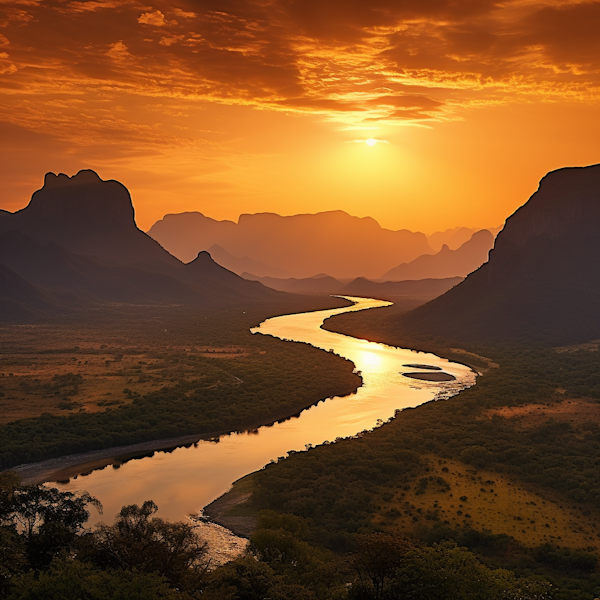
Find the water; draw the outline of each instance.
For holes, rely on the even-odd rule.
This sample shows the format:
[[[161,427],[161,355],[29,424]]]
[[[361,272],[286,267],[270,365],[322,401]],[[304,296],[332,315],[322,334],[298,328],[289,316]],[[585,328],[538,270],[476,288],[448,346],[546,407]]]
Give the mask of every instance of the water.
[[[319,328],[324,320],[331,315],[386,306],[391,303],[375,299],[348,298],[356,303],[353,307],[275,317],[267,320],[251,332],[289,340],[307,342],[319,348],[332,351],[352,361],[363,376],[363,385],[356,394],[328,399],[304,411],[297,417],[254,431],[223,436],[217,441],[201,441],[192,447],[180,448],[168,453],[158,451],[153,456],[127,462],[117,469],[111,466],[74,478],[67,484],[58,485],[63,490],[86,490],[99,499],[104,507],[103,521],[109,523],[122,506],[151,499],[159,506],[159,515],[169,520],[180,520],[197,512],[229,489],[234,481],[292,450],[305,450],[307,446],[320,444],[376,427],[393,416],[396,410],[416,406],[433,399],[452,395],[475,382],[475,373],[467,367],[430,354],[392,347],[330,332]],[[401,373],[413,370],[402,365],[416,363],[437,366],[456,377],[456,381],[439,383],[405,378]]]

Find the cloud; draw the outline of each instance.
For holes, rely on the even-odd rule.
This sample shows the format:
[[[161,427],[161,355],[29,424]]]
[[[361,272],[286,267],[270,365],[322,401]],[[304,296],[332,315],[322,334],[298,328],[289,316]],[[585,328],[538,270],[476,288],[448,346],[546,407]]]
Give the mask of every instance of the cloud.
[[[599,93],[600,51],[595,25],[600,18],[599,2],[512,0],[500,3],[487,0],[371,0],[188,0],[181,0],[176,8],[164,0],[158,0],[150,7],[135,0],[1,1],[0,22],[5,24],[0,40],[10,40],[10,54],[1,63],[6,74],[0,90],[6,118],[35,129],[58,119],[47,102],[70,96],[85,99],[91,110],[64,112],[55,126],[66,131],[78,131],[82,122],[94,124],[94,131],[106,140],[120,128],[153,147],[162,137],[154,131],[123,122],[118,126],[90,115],[93,106],[139,106],[147,99],[159,99],[163,104],[185,102],[252,106],[263,110],[315,114],[348,127],[365,127],[378,122],[403,124],[455,119],[457,109],[512,101],[516,96],[561,99],[588,98]]]
[[[174,8],[173,11],[175,15],[181,17],[181,18],[192,19],[197,17],[197,14],[193,12],[186,12],[179,8]]]
[[[68,9],[69,9],[75,12],[93,12],[99,9],[114,9],[119,6],[119,2],[112,0],[88,0],[84,1],[73,1],[68,4]]]
[[[600,71],[600,36],[598,32],[600,24],[600,2],[584,2],[559,6],[545,6],[527,16],[524,20],[526,31],[522,37],[522,42],[532,47],[542,47],[542,57],[558,69],[568,69],[575,66],[579,71],[596,72]]]
[[[126,45],[122,41],[118,41],[110,45],[109,49],[106,53],[106,55],[114,59],[121,60],[130,56],[131,56]]]
[[[165,25],[165,17],[163,13],[159,10],[143,13],[138,17],[138,23],[151,25],[154,26],[161,26],[161,27]]]
[[[171,35],[173,36],[163,37],[159,40],[159,44],[165,46],[170,46],[184,39],[185,39],[185,35]]]

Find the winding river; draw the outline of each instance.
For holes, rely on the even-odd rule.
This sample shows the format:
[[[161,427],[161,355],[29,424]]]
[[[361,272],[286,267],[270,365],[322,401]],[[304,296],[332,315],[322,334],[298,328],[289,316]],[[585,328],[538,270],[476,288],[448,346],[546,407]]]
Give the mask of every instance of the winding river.
[[[181,447],[169,452],[157,452],[152,456],[127,462],[117,468],[110,466],[84,476],[80,475],[59,486],[63,490],[86,490],[99,499],[104,507],[103,521],[109,523],[122,506],[151,499],[159,506],[159,515],[170,520],[179,520],[196,513],[227,490],[234,481],[292,450],[300,451],[308,447],[373,428],[394,416],[396,410],[416,406],[433,399],[447,397],[474,383],[476,374],[465,365],[450,362],[435,355],[392,347],[326,331],[320,327],[326,318],[345,312],[377,308],[391,304],[381,300],[347,297],[356,303],[350,307],[275,317],[262,322],[252,333],[272,336],[286,340],[305,342],[328,351],[332,351],[352,361],[363,376],[363,385],[355,394],[327,399],[302,412],[299,416],[251,432],[233,433],[211,441],[201,441],[189,447]],[[457,378],[449,382],[428,382],[405,377],[401,373],[420,370],[403,366],[415,363],[438,367]]]

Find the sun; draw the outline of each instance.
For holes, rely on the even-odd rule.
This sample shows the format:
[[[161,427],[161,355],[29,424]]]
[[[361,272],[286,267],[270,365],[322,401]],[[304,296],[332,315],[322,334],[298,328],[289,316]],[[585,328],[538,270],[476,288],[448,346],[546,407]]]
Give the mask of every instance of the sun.
[[[370,146],[374,146],[377,142],[377,140],[372,138],[370,138],[366,140],[366,144]]]

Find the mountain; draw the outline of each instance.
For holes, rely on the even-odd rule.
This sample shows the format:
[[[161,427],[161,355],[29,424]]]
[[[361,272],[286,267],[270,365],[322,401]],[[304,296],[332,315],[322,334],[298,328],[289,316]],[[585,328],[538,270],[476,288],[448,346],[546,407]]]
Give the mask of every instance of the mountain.
[[[440,251],[444,245],[448,246],[450,250],[455,250],[469,240],[479,229],[463,227],[455,227],[444,231],[436,232],[427,236],[428,242],[434,253],[436,253]]]
[[[291,278],[281,279],[266,277],[259,277],[245,272],[243,276],[248,279],[259,281],[265,285],[274,289],[291,293],[306,294],[321,294],[372,297],[381,299],[410,298],[426,301],[442,294],[463,280],[459,277],[442,279],[427,279],[415,281],[383,282],[375,282],[361,277],[345,284],[334,278],[324,274],[302,279]]]
[[[184,262],[188,262],[194,259],[200,251],[208,250],[213,246],[218,245],[224,249],[223,241],[235,237],[238,231],[238,224],[228,220],[219,221],[206,216],[199,212],[185,212],[176,214],[168,214],[154,224],[148,231],[148,235],[156,240],[172,254]]]
[[[427,301],[439,296],[464,280],[460,277],[451,277],[453,278],[412,280],[398,281],[375,282],[362,278],[358,278],[341,288],[338,293],[342,295],[347,295],[369,297],[373,297],[392,300],[396,297],[407,297]]]
[[[214,244],[207,250],[212,258],[220,265],[231,271],[243,276],[243,273],[248,272],[261,277],[289,278],[290,274],[286,270],[269,265],[262,262],[256,261],[247,256],[241,257],[234,256],[218,245]]]
[[[46,173],[43,187],[34,193],[28,206],[14,213],[3,212],[0,216],[0,233],[15,229],[40,243],[53,242],[77,254],[158,271],[180,266],[180,261],[168,253],[155,241],[136,226],[134,218],[134,210],[128,190],[120,183],[114,180],[104,181],[92,170],[82,170],[72,177],[62,174]]]
[[[436,232],[427,236],[428,242],[434,253],[439,252],[445,244],[451,250],[456,250],[471,238],[474,233],[481,230],[477,228],[455,227],[444,231]],[[503,229],[504,223],[500,226],[496,227],[487,227],[486,229],[495,237]]]
[[[245,300],[265,301],[281,298],[282,295],[265,286],[258,282],[246,280],[216,263],[208,252],[203,251],[198,254],[196,259],[185,265],[184,273],[187,280],[192,284],[199,295],[213,295],[215,290],[219,290],[219,295],[227,294],[229,298],[236,301]]]
[[[276,290],[283,291],[290,293],[307,294],[339,294],[344,287],[342,283],[334,278],[324,274],[306,278],[286,278],[262,277],[246,272],[241,275],[248,280],[259,281],[264,285]]]
[[[600,164],[584,167],[563,168],[549,173],[541,180],[539,188],[528,201],[511,216],[497,238],[488,262],[447,293],[405,315],[400,316],[394,326],[401,330],[409,330],[468,341],[494,341],[539,339],[562,343],[600,338]]]
[[[184,213],[167,215],[152,226],[148,233],[164,247],[183,260],[189,260],[201,250],[207,250],[216,245],[234,257],[241,257],[288,272],[295,278],[306,278],[318,272],[325,272],[336,278],[374,277],[400,263],[409,261],[423,254],[432,253],[424,234],[404,230],[394,231],[383,228],[371,217],[357,218],[340,210],[319,213],[284,216],[271,213],[243,214],[236,223],[211,219],[199,213]],[[253,270],[236,264],[238,272]]]
[[[31,283],[57,291],[74,292],[105,301],[137,303],[159,302],[219,305],[250,301],[260,302],[280,297],[276,292],[257,283],[247,281],[215,263],[208,254],[203,253],[188,265],[182,263],[136,226],[131,198],[126,188],[116,181],[102,181],[94,171],[81,171],[75,176],[47,174],[43,188],[34,193],[29,206],[15,213],[0,212],[0,262]]]
[[[0,262],[32,283],[56,291],[72,291],[107,301],[137,303],[163,302],[176,303],[195,303],[199,301],[198,291],[177,278],[162,273],[152,272],[125,265],[107,265],[93,258],[76,254],[52,242],[43,244],[37,242],[17,231],[9,231],[0,237]]]
[[[385,273],[380,279],[385,280],[398,281],[410,279],[464,277],[479,267],[487,261],[489,252],[494,244],[494,235],[489,231],[485,229],[473,234],[468,241],[463,244],[456,250],[452,250],[445,244],[437,254],[420,256],[411,262],[399,265]]]

